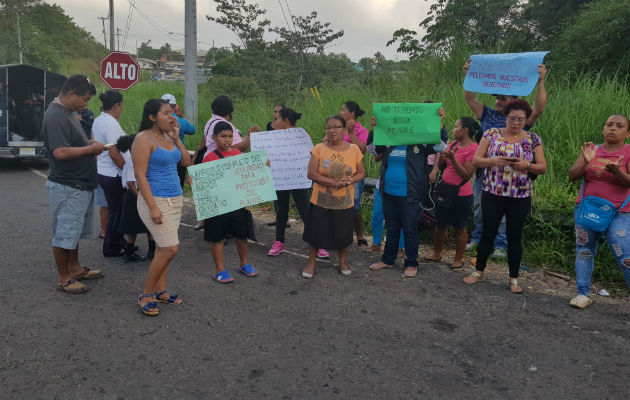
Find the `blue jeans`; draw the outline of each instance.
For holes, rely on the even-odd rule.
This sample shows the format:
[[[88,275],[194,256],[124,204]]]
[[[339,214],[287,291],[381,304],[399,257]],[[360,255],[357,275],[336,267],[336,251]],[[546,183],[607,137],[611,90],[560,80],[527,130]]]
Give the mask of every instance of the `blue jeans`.
[[[364,190],[365,182],[365,177],[363,180],[354,184],[354,209],[356,210],[360,210],[360,202],[362,194]]]
[[[576,223],[575,227],[576,243],[576,256],[575,260],[576,280],[576,284],[579,295],[589,295],[591,284],[591,278],[594,267],[594,261],[598,248],[598,241],[600,236],[604,234],[607,241],[617,262],[623,273],[628,287],[630,287],[630,213],[618,213],[613,219],[605,232],[596,232],[580,226]],[[577,206],[574,211],[574,215],[577,215]]]
[[[483,216],[481,206],[482,191],[483,181],[483,177],[478,177],[476,176],[474,180],[473,189],[474,200],[473,201],[473,217],[474,227],[471,235],[470,242],[477,244],[480,242],[483,230]],[[505,216],[501,221],[497,235],[494,241],[494,248],[499,249],[506,250],[507,248],[506,221]]]
[[[379,189],[375,189],[374,194],[374,199],[372,216],[371,220],[372,234],[372,240],[374,245],[380,245],[384,226],[384,218],[382,202],[382,197]],[[404,248],[404,234],[401,229],[398,248],[400,249]]]
[[[382,198],[383,202],[383,208],[385,219],[385,225],[387,229],[387,235],[385,247],[381,260],[384,263],[388,265],[394,265],[396,259],[401,228],[404,233],[405,267],[418,267],[418,248],[419,242],[418,225],[421,207],[419,202],[408,202],[407,197],[395,196],[384,193]]]

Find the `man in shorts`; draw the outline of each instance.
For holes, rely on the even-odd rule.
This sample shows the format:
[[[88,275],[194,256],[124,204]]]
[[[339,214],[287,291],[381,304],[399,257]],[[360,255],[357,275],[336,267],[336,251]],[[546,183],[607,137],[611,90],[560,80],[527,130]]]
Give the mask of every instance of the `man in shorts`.
[[[94,223],[94,190],[97,186],[96,156],[107,149],[104,144],[88,140],[76,115],[77,111],[86,108],[90,99],[96,92],[94,85],[84,75],[73,75],[65,82],[58,97],[49,106],[44,116],[42,127],[42,136],[48,152],[49,164],[49,172],[46,184],[49,193],[50,209],[53,237],[52,243],[54,256],[59,276],[57,286],[59,290],[74,294],[87,292],[88,288],[81,280],[103,278],[103,273],[98,270],[92,270],[80,266],[78,255],[78,243],[80,239],[90,238]]]

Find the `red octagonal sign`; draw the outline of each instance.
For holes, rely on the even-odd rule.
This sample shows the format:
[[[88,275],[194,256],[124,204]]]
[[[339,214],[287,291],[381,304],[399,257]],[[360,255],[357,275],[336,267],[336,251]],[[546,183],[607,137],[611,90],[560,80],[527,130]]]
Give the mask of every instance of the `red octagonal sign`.
[[[116,51],[111,53],[101,60],[100,69],[100,78],[112,89],[127,90],[138,81],[139,71],[139,65],[129,53]]]

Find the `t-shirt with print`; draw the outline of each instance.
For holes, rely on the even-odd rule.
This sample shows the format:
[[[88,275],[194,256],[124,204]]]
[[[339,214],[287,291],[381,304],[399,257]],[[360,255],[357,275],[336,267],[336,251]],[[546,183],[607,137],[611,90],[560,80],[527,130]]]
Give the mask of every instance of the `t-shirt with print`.
[[[483,184],[482,190],[500,196],[504,196],[516,198],[532,197],[532,183],[526,170],[518,171],[513,170],[510,166],[492,166],[484,169]],[[527,133],[521,140],[514,143],[510,143],[506,142],[499,129],[493,128],[483,133],[483,138],[490,142],[486,157],[491,158],[495,158],[501,156],[511,157],[524,159],[532,161],[534,152],[537,147],[542,145],[540,137],[534,133]]]
[[[365,144],[367,144],[369,134],[368,130],[364,127],[357,121],[354,127],[353,131],[359,140]],[[348,133],[345,133],[344,136],[343,140],[347,142],[350,142]]]
[[[107,113],[103,112],[95,119],[92,128],[93,137],[95,141],[105,144],[115,144],[119,138],[125,136],[126,134],[122,129],[118,121],[114,117]],[[109,177],[113,177],[120,176],[122,171],[114,162],[109,155],[109,151],[107,150],[97,156],[97,166],[98,174]]]
[[[455,157],[462,166],[468,161],[472,161],[478,147],[477,143],[473,143],[462,148],[459,142],[454,142],[448,147],[451,149],[456,149]],[[446,158],[446,167],[442,174],[442,179],[445,183],[453,185],[460,185],[463,179],[461,177],[457,172],[450,159]],[[473,189],[470,180],[460,187],[458,196],[467,196],[473,194]]]
[[[205,126],[204,130],[204,134],[207,148],[206,153],[212,152],[213,150],[217,148],[216,144],[212,138],[213,131],[216,124],[221,121],[226,122],[232,127],[233,131],[233,139],[232,146],[242,142],[242,138],[239,131],[233,124],[222,117],[214,114],[213,113],[210,119]]]
[[[216,154],[215,150],[206,153],[204,157],[202,162],[208,162],[218,160],[222,158],[220,157]],[[232,148],[230,151],[226,152],[220,152],[223,157],[223,158],[231,156],[235,156],[243,153],[241,152],[237,149]]]
[[[390,195],[395,196],[403,197],[407,196],[407,176],[406,153],[407,145],[402,145],[400,146],[396,146],[389,154],[387,160],[387,168],[385,172],[385,183],[384,192]]]
[[[322,175],[339,181],[344,176],[350,177],[356,174],[358,164],[362,161],[363,155],[357,146],[352,144],[346,149],[339,152],[332,150],[324,143],[319,143],[311,150],[311,154],[318,160],[318,172]],[[318,184],[314,181],[311,203],[327,209],[347,209],[354,206],[354,189],[353,185],[338,189]]]
[[[60,160],[55,158],[53,152],[56,148],[69,147],[84,147],[90,145],[75,112],[68,111],[63,105],[53,101],[46,110],[42,124],[42,135],[45,146],[48,151],[49,165],[48,180],[57,183],[88,191],[95,189],[98,184],[96,158],[94,154],[90,154],[67,160]]]
[[[628,171],[628,164],[630,161],[630,144],[625,144],[619,151],[613,152],[608,152],[602,144],[597,149],[595,158],[589,163],[584,176],[585,185],[584,190],[584,196],[595,196],[603,198],[613,203],[616,208],[620,207],[627,197],[630,192],[630,188],[624,187],[616,176],[605,169],[606,164],[617,161],[620,156],[624,156],[619,165],[624,171]],[[620,211],[621,212],[630,212],[630,202]],[[581,198],[578,194],[577,203],[581,203]]]

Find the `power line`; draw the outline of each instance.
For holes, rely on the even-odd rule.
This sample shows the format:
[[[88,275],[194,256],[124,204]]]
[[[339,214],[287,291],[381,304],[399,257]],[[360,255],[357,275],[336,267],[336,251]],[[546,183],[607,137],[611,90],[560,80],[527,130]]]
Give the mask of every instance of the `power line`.
[[[137,6],[130,0],[126,0],[136,11],[143,19],[149,23],[152,27],[170,40],[174,40],[180,42],[184,41],[181,39],[177,39],[170,35],[164,30],[160,26],[156,21],[151,18],[145,13]]]
[[[124,48],[126,47],[126,43],[129,31],[132,18],[133,14],[133,7],[135,3],[135,0],[132,0],[132,3],[129,4],[129,9],[127,18],[124,32],[123,47]]]
[[[284,9],[282,5],[281,0],[278,0],[278,3],[280,7],[286,24],[289,31],[291,31],[291,27],[285,13]]]

